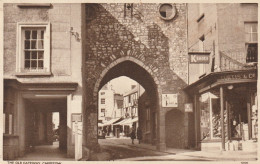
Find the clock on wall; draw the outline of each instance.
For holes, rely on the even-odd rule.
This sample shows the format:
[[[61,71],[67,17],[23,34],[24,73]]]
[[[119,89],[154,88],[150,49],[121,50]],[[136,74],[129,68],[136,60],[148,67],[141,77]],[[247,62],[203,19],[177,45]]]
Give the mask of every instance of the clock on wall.
[[[160,5],[159,8],[159,15],[161,19],[166,20],[170,20],[174,18],[176,16],[177,12],[176,7],[172,4],[166,3],[164,3]]]

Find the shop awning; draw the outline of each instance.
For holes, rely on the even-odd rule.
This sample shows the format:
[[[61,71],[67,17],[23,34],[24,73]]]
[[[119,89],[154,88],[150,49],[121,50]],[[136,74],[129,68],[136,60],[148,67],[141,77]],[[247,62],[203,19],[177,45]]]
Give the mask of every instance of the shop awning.
[[[131,125],[133,123],[138,121],[138,117],[134,117],[136,118],[131,119],[133,118],[127,118],[121,121],[114,124],[115,125]]]
[[[104,123],[103,126],[113,125],[111,124],[115,123],[121,119],[122,118],[116,118],[109,120],[109,121]]]
[[[124,125],[129,125],[133,124],[133,123],[138,121],[138,117],[135,117],[135,118],[128,120],[127,121],[122,124]]]
[[[98,123],[98,127],[103,127],[105,125],[102,123]]]
[[[257,69],[248,69],[244,70],[239,70],[229,71],[213,72],[207,75],[183,89],[190,94],[198,92],[201,93],[206,92],[206,91],[219,86],[222,85],[228,84],[243,83],[257,82]]]

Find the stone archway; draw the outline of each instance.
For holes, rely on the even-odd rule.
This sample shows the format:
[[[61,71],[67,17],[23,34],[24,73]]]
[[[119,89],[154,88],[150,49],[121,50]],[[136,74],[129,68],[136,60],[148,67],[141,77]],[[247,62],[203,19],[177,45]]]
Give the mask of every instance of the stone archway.
[[[145,64],[139,60],[133,57],[126,56],[118,59],[113,62],[103,70],[99,77],[97,79],[93,89],[92,96],[93,98],[91,102],[88,102],[92,105],[86,106],[93,109],[91,115],[93,116],[88,119],[91,119],[90,123],[92,123],[92,128],[94,129],[87,129],[87,131],[91,131],[92,136],[88,135],[92,139],[92,143],[87,143],[88,147],[98,148],[97,147],[98,143],[97,136],[97,128],[94,126],[97,126],[98,108],[98,93],[102,86],[112,79],[122,76],[126,76],[136,81],[143,86],[146,91],[153,101],[156,106],[154,107],[158,114],[159,114],[160,109],[159,104],[160,95],[161,91],[159,84],[158,78],[154,75],[149,67],[145,66]],[[87,141],[91,141],[88,137]],[[158,131],[157,134],[161,134]],[[156,137],[160,139],[160,136]],[[160,118],[159,116],[156,118]],[[159,128],[155,129],[159,130]],[[159,120],[156,121],[159,122]]]
[[[143,23],[129,17],[122,17],[122,13],[118,12],[120,9],[124,8],[124,4],[118,4],[113,7],[109,4],[85,4],[87,11],[92,13],[84,22],[85,31],[82,38],[84,48],[83,57],[83,110],[83,146],[94,151],[97,147],[97,122],[98,116],[97,109],[98,91],[103,84],[113,77],[119,76],[118,71],[114,76],[111,70],[123,65],[133,65],[147,75],[151,80],[145,80],[153,82],[156,89],[157,100],[158,134],[157,148],[162,150],[166,149],[165,132],[165,113],[171,109],[161,107],[161,101],[162,93],[169,94],[178,94],[178,107],[175,107],[176,110],[184,111],[184,103],[187,102],[187,97],[182,89],[187,85],[188,78],[187,77],[187,68],[188,61],[185,36],[186,36],[185,14],[186,14],[185,8],[178,6],[179,16],[173,21],[180,22],[178,25],[174,23],[170,24],[157,19],[157,11],[149,10],[142,10],[146,13],[144,16],[151,16],[152,18],[143,19]],[[153,4],[145,5],[141,4],[134,7],[137,8],[148,7],[156,8],[158,4]],[[181,125],[183,130],[187,130],[186,125]],[[185,113],[184,119],[187,123],[188,120]],[[137,81],[144,77],[135,77]]]

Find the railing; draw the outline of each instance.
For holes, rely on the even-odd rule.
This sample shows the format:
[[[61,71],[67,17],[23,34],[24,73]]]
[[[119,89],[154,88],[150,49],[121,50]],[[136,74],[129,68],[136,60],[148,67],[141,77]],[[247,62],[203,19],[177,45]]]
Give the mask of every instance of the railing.
[[[235,60],[232,56],[232,58],[229,56],[225,54],[223,53],[225,52],[219,52],[220,58],[220,67],[221,71],[232,70],[239,70],[244,69],[246,68],[246,64],[244,64],[242,63],[237,60]]]
[[[220,58],[220,70],[223,71],[227,71],[248,69],[257,68],[257,62],[248,62],[248,59],[246,58],[246,54],[245,54],[242,52],[230,52],[230,53],[228,56],[227,54],[223,52],[219,52]]]

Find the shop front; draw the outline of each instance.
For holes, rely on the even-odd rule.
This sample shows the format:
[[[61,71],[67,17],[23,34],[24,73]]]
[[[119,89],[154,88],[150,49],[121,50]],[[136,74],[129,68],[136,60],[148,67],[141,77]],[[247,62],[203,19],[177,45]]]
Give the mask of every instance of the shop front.
[[[228,150],[233,151],[237,150],[252,151],[256,150],[258,129],[257,118],[257,69],[251,69],[249,70],[219,72],[214,72],[202,78],[184,89],[191,95],[195,109],[194,114],[195,119],[196,147],[202,150],[214,149],[221,150]]]

